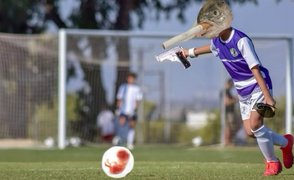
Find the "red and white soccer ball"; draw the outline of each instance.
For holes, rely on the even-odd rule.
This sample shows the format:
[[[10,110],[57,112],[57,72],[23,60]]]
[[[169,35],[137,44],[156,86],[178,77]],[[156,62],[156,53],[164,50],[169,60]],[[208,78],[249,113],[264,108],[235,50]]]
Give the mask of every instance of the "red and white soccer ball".
[[[103,154],[102,161],[102,168],[106,175],[113,178],[122,178],[124,177],[132,171],[134,164],[134,158],[132,154],[127,148],[120,146],[114,146],[110,148]]]

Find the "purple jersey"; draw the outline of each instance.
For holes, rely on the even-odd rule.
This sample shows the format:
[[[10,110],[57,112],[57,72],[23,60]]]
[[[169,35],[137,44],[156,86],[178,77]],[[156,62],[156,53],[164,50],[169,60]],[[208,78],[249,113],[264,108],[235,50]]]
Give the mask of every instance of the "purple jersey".
[[[225,67],[230,75],[233,81],[237,91],[240,97],[240,100],[245,99],[255,92],[260,91],[260,88],[251,70],[254,66],[258,65],[260,69],[262,75],[267,85],[270,90],[272,89],[272,85],[268,70],[263,67],[255,51],[255,49],[251,39],[247,35],[242,32],[238,30],[233,28],[230,37],[225,41],[221,40],[220,37],[213,38],[211,41],[211,50],[214,55],[220,58]]]

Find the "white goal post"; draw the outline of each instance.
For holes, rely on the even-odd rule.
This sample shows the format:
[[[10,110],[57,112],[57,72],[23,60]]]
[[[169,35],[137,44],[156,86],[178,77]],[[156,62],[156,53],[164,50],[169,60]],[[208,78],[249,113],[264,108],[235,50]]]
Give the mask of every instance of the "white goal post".
[[[66,83],[66,74],[67,44],[67,39],[68,35],[81,35],[100,37],[108,36],[115,37],[136,37],[145,39],[152,38],[158,38],[167,39],[179,33],[155,32],[145,32],[123,31],[95,30],[68,29],[61,29],[59,32],[59,83],[58,96],[59,98],[58,103],[59,107],[58,116],[58,148],[63,150],[66,146]],[[253,34],[249,36],[253,39],[262,40],[283,40],[287,42],[286,59],[286,68],[285,72],[286,84],[286,114],[285,133],[292,133],[292,122],[293,108],[292,104],[293,76],[293,37],[290,35],[258,35]],[[221,120],[224,122],[224,119]],[[220,141],[223,142],[223,140]]]
[[[66,145],[65,140],[66,142],[66,77],[67,73],[66,62],[66,31],[62,29],[62,30],[59,31],[59,60],[58,67],[59,65],[58,71],[59,75],[58,84],[58,106],[59,104],[58,110],[59,108],[58,115],[58,148],[60,149],[64,149]]]

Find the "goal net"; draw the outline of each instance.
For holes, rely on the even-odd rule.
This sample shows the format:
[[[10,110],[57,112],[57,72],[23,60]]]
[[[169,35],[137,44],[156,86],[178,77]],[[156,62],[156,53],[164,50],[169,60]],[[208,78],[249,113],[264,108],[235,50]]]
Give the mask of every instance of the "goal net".
[[[126,72],[130,70],[136,72],[138,76],[138,83],[142,88],[145,95],[140,107],[136,137],[137,143],[190,143],[194,137],[202,137],[206,144],[221,143],[223,131],[222,109],[220,95],[228,76],[219,60],[211,55],[205,55],[191,60],[192,67],[186,69],[179,63],[166,61],[159,63],[154,57],[163,51],[160,43],[175,34],[119,31],[73,30],[65,30],[58,35],[33,35],[35,36],[4,34],[0,34],[0,79],[0,139],[29,139],[40,144],[50,137],[62,148],[75,143],[69,140],[82,140],[82,142],[101,143],[97,126],[97,117],[102,107],[108,106],[111,110],[115,111],[115,96],[118,86],[125,81]],[[274,96],[278,103],[278,114],[274,121],[270,122],[270,127],[281,132],[293,130],[291,124],[287,119],[292,118],[292,107],[291,82],[291,72],[289,72],[289,63],[292,58],[292,39],[284,36],[252,36],[259,57],[264,65],[269,69],[274,85]],[[206,39],[195,39],[181,44],[184,47],[199,46],[210,42]]]
[[[49,136],[56,136],[57,128],[57,118],[56,113],[58,109],[56,108],[57,96],[57,87],[58,73],[57,69],[58,61],[57,51],[58,45],[57,36],[45,35],[30,36],[24,35],[0,34],[0,109],[0,139],[15,139],[32,140],[33,142],[37,142]]]
[[[210,55],[203,56],[191,61],[193,67],[186,69],[180,64],[168,62],[158,63],[154,57],[163,51],[161,45],[163,41],[172,36],[172,34],[127,32],[117,31],[73,30],[66,31],[66,54],[72,54],[72,60],[78,61],[85,73],[84,78],[87,76],[97,83],[101,82],[104,89],[98,89],[94,91],[90,88],[93,94],[91,100],[92,104],[96,103],[94,109],[105,101],[110,104],[115,103],[115,94],[117,86],[116,81],[120,76],[117,75],[119,70],[131,70],[136,72],[139,76],[138,82],[144,91],[144,100],[143,107],[141,107],[137,137],[138,142],[178,142],[182,139],[192,139],[192,137],[204,133],[200,128],[212,126],[218,136],[207,138],[210,143],[221,143],[223,134],[224,119],[220,120],[222,116],[220,93],[223,89],[228,76],[222,65],[217,59]],[[270,70],[274,86],[274,95],[279,104],[279,114],[270,126],[278,131],[292,131],[291,127],[292,110],[288,109],[292,107],[292,98],[290,88],[291,90],[291,72],[288,66],[292,57],[291,53],[292,39],[278,36],[253,36],[254,41],[258,55],[265,66]],[[185,47],[197,46],[210,42],[206,39],[198,39],[180,44]],[[88,114],[88,125],[95,126],[96,111],[92,115]],[[79,44],[79,52],[82,48],[83,55],[77,55],[77,50],[73,45]],[[219,111],[220,116],[211,116],[211,112]],[[106,100],[98,102],[102,93]],[[210,124],[213,120],[220,123]],[[192,129],[190,134],[184,133],[188,131]]]

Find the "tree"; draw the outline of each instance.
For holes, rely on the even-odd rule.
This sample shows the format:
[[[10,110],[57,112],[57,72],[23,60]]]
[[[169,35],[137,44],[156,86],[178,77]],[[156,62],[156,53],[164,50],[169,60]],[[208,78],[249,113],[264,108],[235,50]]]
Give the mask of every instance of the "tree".
[[[43,22],[34,23],[33,20],[41,14],[40,10],[38,9],[39,5],[38,0],[25,0],[21,1],[13,0],[2,0],[0,3],[0,32],[17,33],[38,33],[42,32],[45,28]]]

